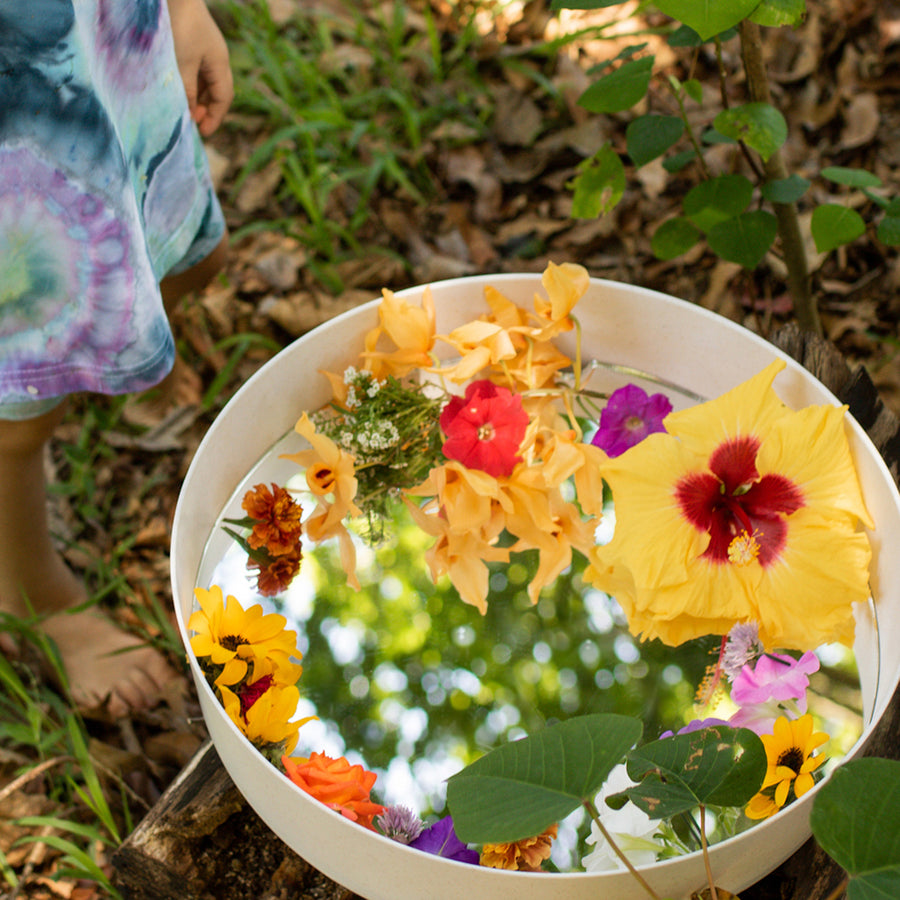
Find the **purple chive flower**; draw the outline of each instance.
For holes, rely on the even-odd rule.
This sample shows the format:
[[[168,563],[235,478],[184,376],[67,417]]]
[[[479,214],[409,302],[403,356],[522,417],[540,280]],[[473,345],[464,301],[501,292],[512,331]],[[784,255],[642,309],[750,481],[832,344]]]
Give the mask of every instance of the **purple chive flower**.
[[[423,831],[420,836],[409,844],[412,848],[453,860],[477,865],[479,861],[479,855],[477,851],[469,849],[465,844],[460,841],[455,832],[451,816],[448,815]]]
[[[766,654],[759,659],[754,667],[746,665],[733,680],[730,699],[741,708],[728,722],[734,727],[747,727],[759,734],[770,733],[776,718],[787,713],[791,719],[805,713],[807,705],[806,692],[809,685],[809,675],[817,671],[821,665],[813,652],[809,651],[797,659],[785,654]]]
[[[660,393],[649,395],[638,386],[630,384],[618,389],[612,393],[600,415],[599,428],[591,442],[605,451],[609,457],[617,457],[652,433],[664,431],[663,420],[672,410],[672,405],[666,396]]]
[[[736,624],[729,632],[725,649],[722,658],[722,668],[728,680],[733,682],[745,666],[752,664],[764,651],[758,635],[758,625],[754,622]]]
[[[383,835],[404,844],[409,844],[416,840],[422,833],[425,826],[419,817],[407,807],[398,805],[387,808],[384,813],[375,818],[374,823]]]

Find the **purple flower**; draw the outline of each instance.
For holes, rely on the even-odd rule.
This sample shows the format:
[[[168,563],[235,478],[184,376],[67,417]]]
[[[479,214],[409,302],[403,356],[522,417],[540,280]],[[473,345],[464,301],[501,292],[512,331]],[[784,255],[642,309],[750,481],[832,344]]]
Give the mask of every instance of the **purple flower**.
[[[424,829],[424,824],[414,812],[407,807],[398,805],[387,808],[384,813],[375,818],[374,823],[383,835],[401,843],[409,844],[416,840],[422,833]]]
[[[663,420],[672,410],[672,405],[666,396],[660,393],[649,395],[637,385],[628,384],[613,392],[601,413],[598,430],[591,442],[605,451],[609,457],[617,457],[652,433],[664,431]]]
[[[453,860],[477,865],[479,861],[479,855],[477,851],[469,849],[465,844],[460,841],[455,832],[451,816],[448,815],[423,831],[420,836],[409,844],[412,848]]]
[[[763,654],[763,648],[759,640],[757,622],[737,623],[728,634],[726,646],[722,658],[722,668],[729,681],[734,681],[744,667],[750,664]]]
[[[719,726],[735,727],[730,723],[721,719],[710,717],[709,718],[697,719],[693,720],[679,730],[676,734],[681,735],[698,731],[708,727]],[[671,737],[675,734],[670,730],[660,734],[660,739]]]
[[[766,654],[759,659],[754,668],[746,664],[732,681],[731,700],[741,708],[728,722],[734,727],[747,727],[759,734],[770,733],[776,718],[788,712],[790,719],[806,713],[806,692],[809,685],[809,675],[817,671],[821,665],[813,652],[807,651],[798,660],[786,654]]]

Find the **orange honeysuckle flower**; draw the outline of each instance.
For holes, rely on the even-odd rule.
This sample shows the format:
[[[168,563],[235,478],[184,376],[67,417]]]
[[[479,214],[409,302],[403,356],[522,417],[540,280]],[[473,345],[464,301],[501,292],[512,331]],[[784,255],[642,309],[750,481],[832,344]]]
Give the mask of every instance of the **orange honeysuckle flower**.
[[[543,341],[550,340],[562,331],[568,331],[574,326],[569,314],[588,288],[590,281],[588,271],[578,264],[566,263],[559,265],[550,262],[542,275],[541,282],[548,296],[546,300],[535,293],[535,307],[541,326],[535,337]]]
[[[389,374],[401,378],[416,368],[427,368],[432,362],[431,353],[435,338],[435,307],[430,289],[426,287],[423,292],[421,306],[415,306],[407,301],[399,299],[389,290],[383,288],[382,295],[383,299],[378,309],[380,325],[367,334],[363,356],[369,369],[381,380]],[[375,348],[382,334],[394,344],[396,350],[380,351]]]
[[[384,812],[384,807],[370,800],[370,792],[376,780],[376,774],[366,770],[360,765],[351,765],[345,757],[331,758],[322,753],[312,752],[309,758],[294,758],[286,755],[281,759],[287,775],[291,781],[313,797],[351,820],[371,829],[373,817]]]
[[[540,871],[542,864],[550,856],[553,840],[557,837],[558,827],[555,823],[539,835],[514,842],[487,844],[483,845],[480,856],[480,864],[487,867],[532,872]]]
[[[497,323],[482,318],[465,324],[446,335],[441,335],[437,338],[455,347],[460,356],[459,362],[441,367],[436,370],[445,378],[458,383],[464,383],[486,368],[516,357],[516,350],[510,333]]]
[[[190,639],[191,649],[202,664],[207,657],[214,666],[223,666],[222,670],[215,680],[218,686],[235,684],[246,676],[249,664],[269,659],[277,665],[292,666],[291,657],[300,658],[296,632],[285,630],[286,619],[277,613],[263,614],[261,605],[254,605],[245,611],[233,595],[224,600],[221,588],[214,584],[209,590],[196,588],[194,593],[200,606],[188,619],[188,629],[194,633]]]
[[[771,385],[784,363],[776,362],[752,379],[714,400],[665,417],[666,433],[656,433],[604,465],[604,477],[611,487],[616,511],[616,528],[611,543],[593,550],[586,579],[617,597],[635,634],[676,645],[702,635],[727,633],[737,622],[757,621],[761,640],[767,648],[809,650],[829,641],[853,642],[853,604],[868,600],[869,541],[858,523],[872,524],[863,500],[844,429],[844,407],[816,406],[794,412],[783,405]]]
[[[302,530],[302,506],[294,500],[286,489],[273,483],[271,491],[265,484],[258,484],[251,490],[246,493],[242,501],[242,507],[250,518],[255,520],[248,542],[253,549],[265,548],[272,557],[292,553],[297,547]]]
[[[495,546],[492,537],[480,529],[452,530],[446,517],[439,513],[429,512],[404,498],[414,520],[423,531],[434,536],[436,540],[426,552],[426,559],[432,578],[435,582],[443,575],[447,575],[464,602],[476,607],[482,614],[486,613],[489,584],[488,562],[509,562],[509,550]],[[502,521],[496,528],[496,533],[502,532]]]
[[[332,537],[338,538],[340,546],[342,563],[351,586],[359,590],[359,583],[355,572],[356,562],[356,552],[352,539],[343,522],[346,516],[356,517],[362,514],[354,501],[358,488],[354,459],[326,435],[318,433],[305,411],[296,424],[295,431],[311,444],[313,448],[293,454],[285,454],[282,458],[290,460],[305,468],[307,484],[312,492],[319,498],[317,506],[305,524],[306,533],[313,542],[319,542]],[[328,495],[333,496],[333,500],[328,502]]]

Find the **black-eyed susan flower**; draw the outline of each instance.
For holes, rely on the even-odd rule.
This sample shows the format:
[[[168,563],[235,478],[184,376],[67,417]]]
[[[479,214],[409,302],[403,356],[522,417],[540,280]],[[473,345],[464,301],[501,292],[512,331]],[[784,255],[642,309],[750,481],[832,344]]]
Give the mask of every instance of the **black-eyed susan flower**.
[[[702,635],[727,633],[736,623],[755,621],[764,646],[807,650],[829,641],[853,642],[853,604],[868,599],[869,542],[858,523],[872,524],[863,500],[844,428],[844,407],[814,406],[794,412],[783,405],[771,385],[784,364],[778,360],[753,378],[715,400],[667,416],[665,433],[653,434],[606,465],[603,472],[612,490],[616,513],[616,529],[610,544],[594,549],[587,577],[594,585],[614,595],[624,608],[632,633],[676,645]]]
[[[814,750],[829,740],[827,733],[813,731],[812,715],[806,714],[795,720],[780,717],[775,721],[773,733],[761,735],[767,757],[767,772],[760,790],[745,807],[745,814],[752,819],[760,819],[769,817],[785,806],[790,800],[801,797],[815,785],[814,773],[826,758],[824,755],[813,755]]]
[[[294,718],[299,700],[299,689],[294,685],[281,685],[271,682],[267,676],[259,682],[251,682],[235,692],[226,687],[220,688],[224,708],[229,717],[248,739],[274,761],[283,754],[292,752],[298,742],[298,731],[301,726],[315,717]]]
[[[194,592],[200,607],[188,619],[188,629],[193,633],[190,639],[190,646],[208,677],[212,674],[212,679],[217,686],[234,685],[246,677],[249,664],[268,664],[277,669],[284,667],[288,675],[298,668],[291,658],[299,658],[296,631],[285,630],[286,618],[277,614],[264,614],[261,606],[255,605],[245,611],[234,596],[224,598],[220,587],[214,584],[210,589],[196,588]]]

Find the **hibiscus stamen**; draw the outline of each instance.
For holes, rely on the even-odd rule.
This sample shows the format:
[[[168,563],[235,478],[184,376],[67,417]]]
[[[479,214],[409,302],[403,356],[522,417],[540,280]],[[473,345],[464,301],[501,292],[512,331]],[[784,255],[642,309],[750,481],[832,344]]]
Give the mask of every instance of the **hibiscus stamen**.
[[[760,546],[757,538],[759,534],[758,530],[751,533],[744,531],[734,537],[728,546],[727,555],[730,562],[738,566],[748,565],[758,557],[760,552]]]

